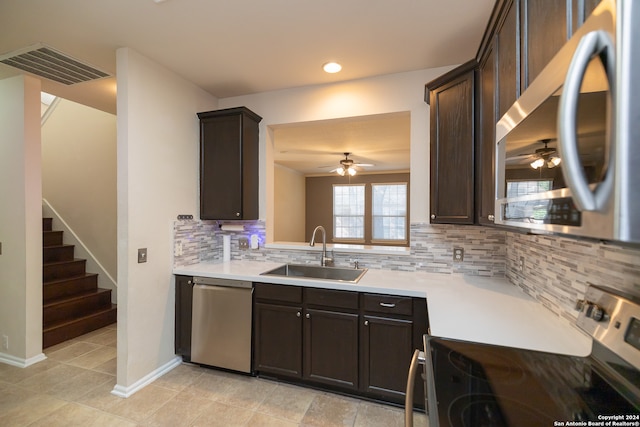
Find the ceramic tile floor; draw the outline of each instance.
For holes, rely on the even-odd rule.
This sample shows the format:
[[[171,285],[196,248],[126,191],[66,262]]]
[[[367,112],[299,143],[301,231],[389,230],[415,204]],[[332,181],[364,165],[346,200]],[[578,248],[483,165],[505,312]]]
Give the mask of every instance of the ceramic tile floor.
[[[116,382],[116,325],[107,327],[45,350],[48,359],[24,369],[0,363],[0,426],[51,426],[172,426],[279,426],[332,426],[383,427],[402,426],[404,421],[402,409],[272,381],[217,371],[188,364],[181,365],[127,399],[116,397],[110,393]],[[424,414],[415,414],[415,426],[425,427],[428,423]]]

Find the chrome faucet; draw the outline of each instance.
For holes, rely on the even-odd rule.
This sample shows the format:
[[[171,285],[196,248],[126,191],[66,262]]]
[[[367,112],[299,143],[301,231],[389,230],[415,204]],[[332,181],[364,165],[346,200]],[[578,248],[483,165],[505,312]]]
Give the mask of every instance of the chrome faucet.
[[[323,245],[321,261],[321,266],[334,266],[334,259],[331,257],[327,257],[326,246],[326,232],[323,226],[319,225],[314,229],[310,243],[310,246],[314,247],[315,243],[316,232],[321,229],[322,233],[322,239]]]

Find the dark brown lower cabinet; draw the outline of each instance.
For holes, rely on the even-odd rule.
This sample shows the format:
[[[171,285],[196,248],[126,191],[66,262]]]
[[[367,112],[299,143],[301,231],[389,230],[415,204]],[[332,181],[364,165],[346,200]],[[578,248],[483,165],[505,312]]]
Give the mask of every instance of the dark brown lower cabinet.
[[[301,307],[289,306],[275,304],[255,303],[254,308],[254,334],[255,338],[254,353],[255,358],[254,369],[258,371],[295,378],[302,378],[302,336]]]
[[[400,404],[404,403],[407,375],[413,350],[422,346],[422,336],[428,329],[426,302],[423,298],[403,297],[314,288],[256,283],[254,311],[254,370],[259,374],[356,394]],[[416,406],[424,407],[422,380],[417,379],[414,393]]]
[[[409,320],[387,318],[363,315],[361,339],[363,360],[362,367],[362,384],[364,391],[399,403],[404,400],[408,371],[412,355],[413,327],[413,322]]]
[[[191,351],[192,308],[193,278],[186,276],[175,276],[175,337],[174,346],[176,355],[180,355],[184,361],[190,361]]]
[[[311,381],[354,390],[358,390],[358,324],[359,315],[355,313],[348,313],[317,309],[306,309],[305,314],[304,379]]]

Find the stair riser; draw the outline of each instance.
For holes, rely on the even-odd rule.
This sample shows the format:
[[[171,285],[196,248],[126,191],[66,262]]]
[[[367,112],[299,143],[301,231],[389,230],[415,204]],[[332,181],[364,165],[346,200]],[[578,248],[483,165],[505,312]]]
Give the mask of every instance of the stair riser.
[[[43,231],[43,246],[58,246],[63,244],[63,231]]]
[[[51,231],[52,229],[52,218],[43,218],[43,231]]]
[[[77,337],[97,329],[107,326],[116,322],[117,318],[117,312],[114,304],[111,309],[98,313],[93,316],[79,319],[71,323],[43,330],[43,349],[54,345]]]
[[[45,282],[67,278],[83,275],[85,272],[85,268],[86,260],[76,260],[76,261],[53,264],[45,265],[43,267],[43,282]]]
[[[108,309],[111,305],[111,290],[102,290],[96,293],[87,295],[82,298],[75,299],[71,301],[54,304],[43,308],[43,323],[45,327],[54,323],[64,321],[69,321],[75,318],[82,317],[98,311]]]
[[[46,263],[65,261],[72,261],[74,258],[74,246],[54,246],[50,247],[43,247],[43,262]]]
[[[43,299],[45,303],[49,302],[56,299],[67,297],[77,294],[85,293],[92,290],[98,290],[97,281],[98,275],[89,275],[89,276],[52,283],[46,283],[43,287]]]

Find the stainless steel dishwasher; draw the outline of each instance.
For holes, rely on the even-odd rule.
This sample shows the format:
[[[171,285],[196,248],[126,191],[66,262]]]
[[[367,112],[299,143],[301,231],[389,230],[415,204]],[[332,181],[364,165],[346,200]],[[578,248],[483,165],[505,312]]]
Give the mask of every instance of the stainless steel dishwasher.
[[[195,277],[193,291],[192,336],[191,362],[243,372],[250,373],[252,348],[251,334],[252,322],[252,296],[253,288],[251,282],[222,279]]]

